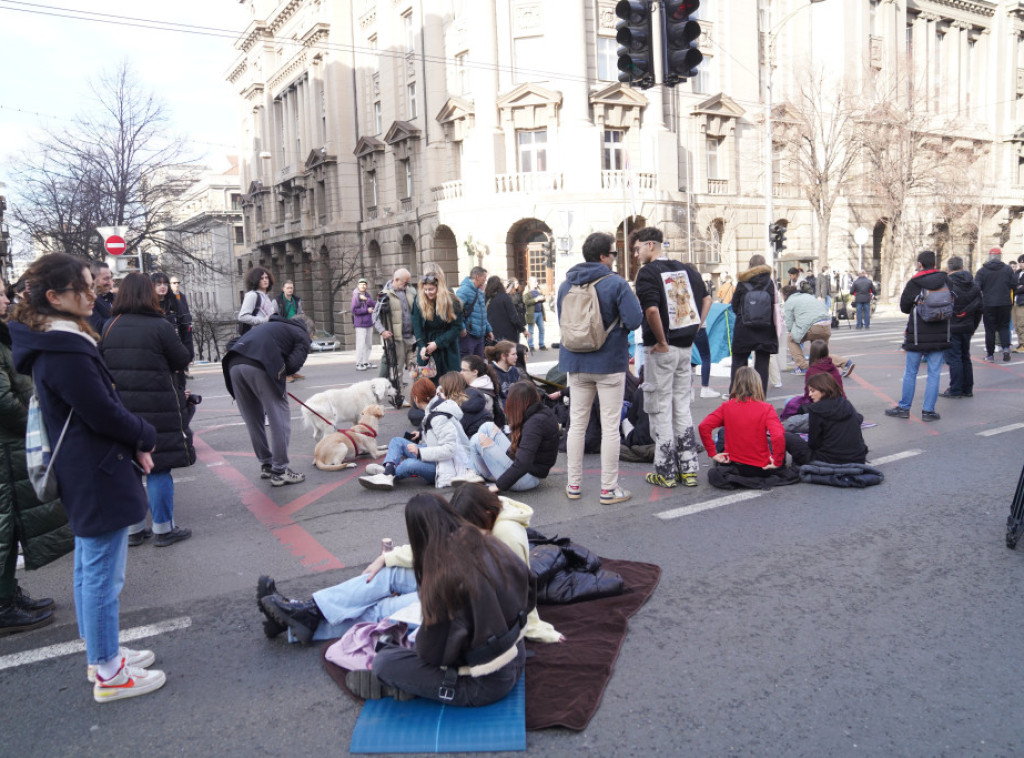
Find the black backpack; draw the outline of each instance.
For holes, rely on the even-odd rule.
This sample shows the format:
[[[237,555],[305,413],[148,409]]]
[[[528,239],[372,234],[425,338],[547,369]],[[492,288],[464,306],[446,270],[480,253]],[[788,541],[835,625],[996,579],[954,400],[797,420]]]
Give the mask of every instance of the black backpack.
[[[763,327],[774,326],[774,307],[771,295],[767,289],[757,288],[746,281],[740,284],[745,289],[742,297],[741,316],[743,324],[749,327]]]

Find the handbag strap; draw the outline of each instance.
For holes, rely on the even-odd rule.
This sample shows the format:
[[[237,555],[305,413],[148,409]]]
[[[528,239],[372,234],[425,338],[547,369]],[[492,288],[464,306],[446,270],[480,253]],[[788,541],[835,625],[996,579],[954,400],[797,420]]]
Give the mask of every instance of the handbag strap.
[[[69,413],[57,442],[51,453],[50,460],[47,470],[48,472],[53,465],[66,434],[73,412],[73,407],[69,412]]]

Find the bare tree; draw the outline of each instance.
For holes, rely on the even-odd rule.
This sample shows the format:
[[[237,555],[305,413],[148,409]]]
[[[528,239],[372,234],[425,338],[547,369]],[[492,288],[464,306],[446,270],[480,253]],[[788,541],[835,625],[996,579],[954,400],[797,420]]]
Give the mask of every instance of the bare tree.
[[[793,100],[780,106],[783,116],[775,129],[796,170],[797,182],[810,204],[818,222],[817,259],[820,268],[828,264],[828,244],[832,212],[837,201],[846,188],[858,155],[855,125],[857,111],[855,103],[844,85],[827,81],[823,71],[808,74],[801,82]]]
[[[14,163],[12,172],[22,192],[11,210],[15,222],[45,251],[62,251],[85,257],[103,257],[96,231],[96,226],[125,226],[128,255],[148,244],[175,257],[192,260],[200,266],[212,265],[207,261],[196,259],[164,232],[172,225],[175,201],[196,181],[196,165],[187,160],[183,139],[170,136],[165,108],[152,93],[146,91],[126,62],[113,71],[102,75],[92,84],[93,104],[67,128],[44,130],[41,137]]]
[[[332,254],[326,251],[320,255],[318,263],[325,301],[325,317],[322,324],[323,328],[332,333],[337,331],[336,324],[339,308],[348,309],[349,303],[345,294],[353,285],[363,268],[362,257],[359,250],[347,247],[336,251]]]

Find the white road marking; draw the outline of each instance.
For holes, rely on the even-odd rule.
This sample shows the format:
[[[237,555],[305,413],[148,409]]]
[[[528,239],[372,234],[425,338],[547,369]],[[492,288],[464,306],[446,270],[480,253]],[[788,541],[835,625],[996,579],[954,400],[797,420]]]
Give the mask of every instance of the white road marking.
[[[78,653],[85,652],[85,643],[82,639],[71,642],[63,643],[0,657],[0,670],[17,667],[41,661]],[[190,617],[181,617],[154,624],[142,626],[120,631],[120,644],[187,628],[193,623]]]
[[[977,433],[977,436],[991,436],[1008,432],[1024,428],[1024,423],[1017,423],[1005,426],[980,432]]]
[[[654,514],[658,519],[669,520],[724,506],[730,504],[759,497],[764,494],[763,490],[753,490],[734,494],[697,504]]]
[[[923,451],[919,449],[912,449],[898,453],[869,461],[868,460],[869,465],[877,466],[920,455]]]

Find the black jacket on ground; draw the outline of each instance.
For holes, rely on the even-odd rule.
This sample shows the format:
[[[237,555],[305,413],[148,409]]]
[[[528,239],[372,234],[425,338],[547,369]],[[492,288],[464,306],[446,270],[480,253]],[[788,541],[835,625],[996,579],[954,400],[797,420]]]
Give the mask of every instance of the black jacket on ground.
[[[948,274],[948,285],[954,298],[953,310],[953,318],[951,322],[951,332],[955,334],[974,334],[982,318],[982,302],[980,290],[969,271],[960,270]]]
[[[944,350],[950,347],[950,324],[948,320],[927,322],[917,318],[914,311],[917,299],[923,290],[935,290],[948,283],[947,272],[931,269],[921,271],[914,275],[905,286],[900,299],[900,310],[909,315],[902,349],[915,352],[930,352]]]
[[[284,319],[274,314],[258,329],[251,329],[237,340],[223,358],[222,367],[227,391],[234,397],[230,374],[233,363],[242,362],[261,367],[276,384],[282,398],[286,393],[286,376],[297,373],[306,361],[310,349],[311,339],[305,326],[297,321]]]
[[[196,461],[189,422],[194,412],[194,406],[187,405],[184,393],[173,379],[172,372],[183,370],[189,364],[189,354],[175,330],[159,312],[141,314],[120,314],[107,322],[99,348],[107,367],[114,379],[117,391],[126,408],[152,424],[157,432],[157,443],[153,455],[155,472],[190,466]]]
[[[541,479],[545,478],[557,460],[559,443],[559,428],[557,420],[552,409],[542,403],[537,403],[526,410],[519,444],[511,467],[495,482],[500,491],[507,491],[525,474],[529,473]]]
[[[467,397],[460,407],[463,413],[462,419],[460,421],[467,436],[475,434],[483,423],[494,420],[493,407],[495,400],[493,394],[484,392],[474,387],[467,387],[466,392]]]
[[[859,276],[853,283],[850,290],[851,295],[854,295],[854,303],[867,303],[871,301],[873,295],[877,295],[873,282],[864,276]]]
[[[868,450],[860,430],[863,418],[854,408],[848,399],[843,397],[820,400],[808,406],[809,426],[808,445],[811,450],[811,460],[832,463],[865,463]]]
[[[975,280],[982,293],[984,307],[1008,306],[1013,304],[1012,292],[1016,284],[1015,277],[1011,268],[1000,260],[993,259],[986,262],[975,274]]]
[[[525,319],[518,313],[508,292],[500,291],[487,303],[487,318],[496,340],[508,340],[518,343],[522,335],[522,331],[525,327]]]
[[[755,289],[768,291],[772,298],[773,308],[777,300],[775,285],[771,277],[771,268],[765,264],[739,273],[731,305],[736,317],[732,346],[733,353],[748,353],[754,351],[759,351],[777,354],[779,349],[778,335],[774,325],[752,327],[745,324],[743,318],[743,299],[748,290],[744,283],[751,285]]]

